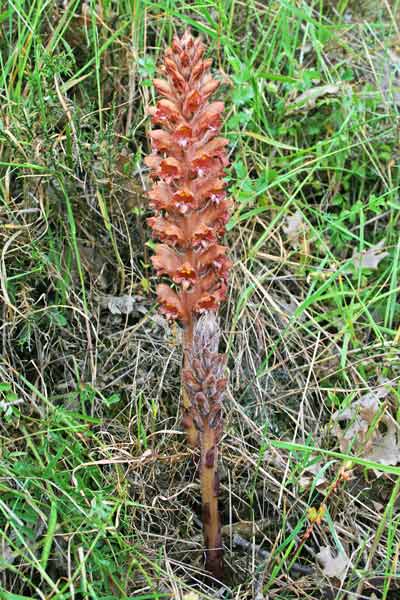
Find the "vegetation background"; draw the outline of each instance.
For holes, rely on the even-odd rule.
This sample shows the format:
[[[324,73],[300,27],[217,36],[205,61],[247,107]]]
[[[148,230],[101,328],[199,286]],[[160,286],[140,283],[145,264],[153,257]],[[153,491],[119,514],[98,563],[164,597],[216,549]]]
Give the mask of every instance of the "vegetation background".
[[[299,0],[117,0],[7,0],[0,7],[0,267],[1,273],[0,453],[0,599],[195,599],[399,598],[400,386],[400,278],[399,199],[400,1]],[[226,586],[214,587],[203,571],[198,484],[193,459],[179,427],[180,331],[157,314],[148,228],[144,156],[148,151],[146,109],[155,100],[151,81],[162,53],[175,31],[181,33],[187,25],[206,39],[227,109],[224,134],[229,138],[232,165],[227,175],[236,206],[227,237],[234,263],[229,300],[223,312],[224,343],[229,354],[230,380],[221,462],[223,531],[230,576]]]

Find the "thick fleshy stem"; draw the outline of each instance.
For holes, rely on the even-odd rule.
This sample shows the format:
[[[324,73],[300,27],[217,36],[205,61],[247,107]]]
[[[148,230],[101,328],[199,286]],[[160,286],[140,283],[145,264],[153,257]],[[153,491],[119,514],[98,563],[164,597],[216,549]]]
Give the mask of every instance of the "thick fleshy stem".
[[[200,433],[201,455],[200,476],[201,484],[202,506],[202,515],[204,538],[204,542],[206,550],[206,569],[221,581],[223,577],[224,568],[223,557],[220,517],[218,507],[219,484],[218,467],[218,447],[215,436],[215,431],[205,424],[204,430]]]
[[[185,431],[186,439],[188,446],[194,449],[199,447],[199,436],[198,431],[195,426],[191,415],[191,411],[190,400],[188,396],[187,391],[183,384],[181,391],[182,395],[182,425]],[[184,368],[188,366],[184,363]]]
[[[192,348],[188,356],[188,366],[183,373],[183,377],[191,404],[193,421],[199,435],[201,455],[200,468],[200,473],[202,504],[202,513],[204,540],[206,551],[206,567],[217,579],[222,580],[223,576],[223,559],[220,517],[218,507],[219,484],[218,467],[218,447],[223,428],[222,405],[223,396],[226,386],[226,380],[224,373],[226,357],[218,353],[219,333],[219,325],[213,312],[204,315],[198,320],[194,329]]]
[[[194,423],[192,415],[191,403],[184,381],[181,389],[182,393],[182,425],[185,431],[187,443],[191,448],[195,448],[199,447],[199,433]],[[183,373],[189,368],[189,354],[192,348],[193,336],[193,331],[192,323],[184,330],[183,353],[183,362],[184,360],[182,375],[183,380]]]

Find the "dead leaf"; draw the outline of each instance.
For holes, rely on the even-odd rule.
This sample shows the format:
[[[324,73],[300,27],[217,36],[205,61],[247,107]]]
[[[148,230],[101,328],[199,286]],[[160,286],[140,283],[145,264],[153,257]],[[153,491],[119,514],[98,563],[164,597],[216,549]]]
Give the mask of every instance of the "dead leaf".
[[[332,549],[328,546],[322,546],[319,552],[316,556],[317,560],[320,562],[323,568],[323,574],[330,578],[336,578],[342,581],[344,580],[350,561],[349,557],[343,552],[339,552],[336,557],[333,556]]]
[[[11,549],[11,548],[3,539],[1,544],[0,565],[0,572],[7,569],[11,565],[13,564],[18,554]]]
[[[338,85],[330,84],[319,86],[313,87],[298,96],[294,101],[290,102],[287,106],[289,113],[295,111],[303,110],[307,109],[308,110],[314,108],[318,99],[325,96],[330,95],[336,95],[340,89]]]
[[[84,268],[90,276],[90,277],[94,279],[98,287],[103,291],[107,286],[107,262],[106,253],[101,248],[86,246],[78,242],[80,257]],[[73,275],[73,279],[79,281],[79,275],[77,270],[74,266]]]
[[[133,296],[127,295],[117,297],[115,296],[107,296],[100,298],[100,303],[103,308],[108,308],[111,314],[118,315],[124,314],[127,315],[133,312],[141,314],[146,314],[147,310],[144,304],[144,297],[137,295]]]
[[[320,473],[323,466],[322,460],[317,462],[306,467],[302,473],[299,482],[300,486],[304,489],[309,489],[315,481],[315,487],[318,489],[322,487],[326,484],[327,480],[325,476],[325,472]]]
[[[391,48],[389,42],[388,46],[384,51],[380,52],[376,58],[375,64],[375,68],[377,76],[377,82],[383,96],[387,102],[393,102],[400,106],[400,56],[398,50],[396,52],[396,45],[398,49],[396,42]]]
[[[286,466],[286,462],[284,458],[277,450],[277,449],[272,448],[264,453],[264,462],[268,465],[272,465],[277,468],[281,468]]]
[[[397,428],[394,422],[391,419],[385,422],[387,429],[386,433],[377,436],[369,452],[364,455],[366,459],[385,465],[396,465],[400,460],[400,449],[398,443]]]
[[[341,444],[341,451],[346,452],[349,450],[351,443],[355,438],[364,439],[373,420],[379,409],[379,395],[372,392],[364,396],[359,400],[354,402],[348,407],[341,412],[337,411],[332,417],[334,421],[338,422],[349,421],[349,425],[341,435],[339,435]]]
[[[382,251],[384,246],[385,240],[383,239],[376,245],[370,248],[359,253],[354,252],[352,257],[355,268],[377,269],[378,265],[385,257],[390,254],[386,251]]]
[[[295,247],[299,245],[300,237],[304,237],[307,230],[306,222],[305,224],[302,213],[298,210],[295,214],[290,216],[286,217],[285,224],[283,228],[285,234],[290,244]]]
[[[381,502],[378,502],[373,500],[371,501],[374,508],[378,513],[382,513],[385,507]]]
[[[299,304],[294,298],[294,297],[289,294],[285,296],[270,291],[271,306],[271,310],[276,314],[278,318],[283,318],[285,325],[291,317],[293,317]],[[298,317],[298,321],[302,322],[307,317],[303,314]]]
[[[366,394],[342,411],[337,411],[332,418],[336,424],[335,433],[339,441],[341,451],[346,453],[350,450],[368,460],[386,465],[396,465],[400,460],[399,432],[395,421],[386,408],[382,405],[381,400],[390,393],[386,386],[381,386],[375,390]],[[347,428],[343,430],[338,423],[349,421]],[[371,424],[376,420],[373,430],[371,430]]]

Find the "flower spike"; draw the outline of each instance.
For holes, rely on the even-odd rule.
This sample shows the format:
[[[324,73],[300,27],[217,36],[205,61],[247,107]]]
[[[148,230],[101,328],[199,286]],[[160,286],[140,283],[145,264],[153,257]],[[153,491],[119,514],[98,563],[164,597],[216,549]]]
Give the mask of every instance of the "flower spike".
[[[154,86],[160,97],[155,107],[149,110],[154,128],[150,134],[152,153],[145,160],[154,184],[149,193],[150,205],[155,213],[147,221],[155,238],[159,240],[152,261],[158,276],[167,276],[173,287],[162,282],[157,289],[160,308],[168,319],[180,321],[184,329],[183,422],[189,444],[194,447],[200,444],[201,454],[200,475],[202,484],[203,522],[207,555],[206,566],[218,579],[222,578],[222,557],[218,503],[218,483],[217,464],[218,444],[222,430],[222,393],[226,382],[222,374],[225,358],[217,352],[218,338],[215,314],[226,295],[228,274],[231,266],[226,247],[220,244],[232,206],[232,201],[226,197],[224,170],[229,163],[226,150],[228,140],[219,136],[222,123],[223,102],[208,100],[220,85],[210,74],[212,61],[204,57],[205,47],[200,37],[194,38],[188,29],[181,38],[175,36],[171,46],[166,50],[163,63],[160,69],[161,76],[154,79]],[[210,334],[213,339],[213,351],[208,347],[210,343]]]

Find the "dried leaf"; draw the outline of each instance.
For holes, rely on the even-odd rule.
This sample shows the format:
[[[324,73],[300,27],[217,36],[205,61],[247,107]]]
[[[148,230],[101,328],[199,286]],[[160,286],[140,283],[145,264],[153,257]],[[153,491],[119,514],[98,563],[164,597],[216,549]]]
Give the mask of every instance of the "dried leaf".
[[[278,310],[278,313],[285,317],[293,317],[299,304],[292,296],[288,294],[286,298],[280,295],[271,292],[270,295],[272,299],[275,303]],[[304,319],[304,316],[300,316],[299,319],[300,321]],[[275,306],[272,307],[275,308]]]
[[[378,265],[385,257],[390,254],[386,251],[382,251],[384,246],[385,240],[383,239],[376,245],[370,248],[359,253],[354,253],[352,258],[355,268],[377,269]]]
[[[290,244],[295,247],[299,245],[299,241],[300,237],[303,237],[307,229],[306,223],[304,221],[301,211],[296,211],[295,214],[287,217],[283,229],[285,233]]]
[[[100,299],[100,303],[103,308],[107,308],[114,315],[118,314],[119,315],[123,314],[127,315],[133,312],[144,314],[148,311],[144,305],[144,298],[138,295],[134,296],[124,295],[119,297],[111,296],[107,296]]]
[[[372,461],[385,465],[396,465],[400,460],[400,451],[397,434],[397,428],[395,424],[392,420],[386,422],[387,430],[385,434],[381,434],[377,436],[372,446],[370,451],[365,454],[365,458]]]
[[[315,487],[318,489],[322,487],[326,484],[327,480],[325,476],[325,471],[321,472],[323,465],[322,461],[319,461],[313,464],[312,464],[305,468],[301,475],[299,483],[303,489],[309,489],[315,481]]]
[[[12,549],[3,539],[1,544],[0,561],[0,572],[8,569],[10,565],[12,565],[18,555],[18,553],[12,550]]]
[[[377,82],[384,98],[388,102],[393,102],[400,106],[400,58],[398,52],[389,47],[378,54],[375,66],[377,77]]]
[[[107,259],[108,261],[107,252],[98,247],[91,247],[85,246],[81,243],[78,242],[80,256],[84,267],[90,276],[94,278],[98,287],[103,290],[107,287]],[[79,280],[79,272],[74,267],[73,272],[73,279],[77,281]]]
[[[336,557],[333,556],[331,548],[328,546],[322,546],[319,552],[316,556],[317,560],[322,564],[323,568],[323,572],[327,577],[340,579],[342,582],[345,577],[346,572],[350,563],[349,557],[343,552],[339,552]]]
[[[347,452],[351,449],[366,459],[386,465],[396,465],[400,460],[400,450],[398,429],[393,418],[382,406],[380,400],[389,394],[387,387],[382,386],[365,395],[342,411],[337,411],[332,418],[337,424],[335,432],[340,444],[341,452]],[[338,423],[349,420],[347,428],[342,430]],[[371,426],[375,419],[378,419],[372,431]],[[379,424],[383,427],[384,431],[380,431]]]
[[[336,95],[340,89],[338,85],[330,84],[325,85],[313,87],[301,94],[292,102],[288,106],[289,112],[307,109],[311,109],[315,106],[318,99],[325,96],[330,95]]]

